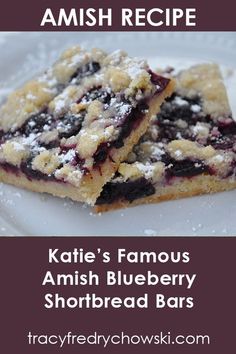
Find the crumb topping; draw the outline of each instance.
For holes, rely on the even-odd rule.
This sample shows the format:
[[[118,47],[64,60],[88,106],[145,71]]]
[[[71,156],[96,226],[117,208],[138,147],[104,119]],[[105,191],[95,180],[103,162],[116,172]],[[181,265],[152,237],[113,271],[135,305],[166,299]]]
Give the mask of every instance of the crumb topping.
[[[229,116],[231,113],[227,95],[223,81],[218,65],[214,64],[203,64],[194,66],[187,70],[182,71],[178,76],[177,81],[177,90],[181,96],[192,98],[200,93],[203,100],[203,105],[202,106],[204,113],[209,115],[214,118],[217,118],[222,115],[225,117]],[[193,109],[199,109],[198,107],[192,106]]]
[[[187,158],[196,159],[206,160],[212,157],[217,154],[216,150],[211,146],[202,146],[195,142],[183,139],[181,140],[174,140],[169,143],[166,147],[166,151],[170,154],[171,157],[177,160],[183,160]]]
[[[60,164],[60,160],[58,155],[58,151],[52,151],[54,150],[48,151],[49,150],[45,150],[43,151],[37,155],[35,157],[32,162],[32,167],[34,170],[38,170],[43,173],[46,174],[51,175],[56,169]]]

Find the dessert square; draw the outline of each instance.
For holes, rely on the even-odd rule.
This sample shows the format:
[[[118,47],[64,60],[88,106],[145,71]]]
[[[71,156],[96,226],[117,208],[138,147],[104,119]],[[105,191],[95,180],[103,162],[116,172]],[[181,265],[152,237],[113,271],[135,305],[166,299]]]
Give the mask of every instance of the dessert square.
[[[61,197],[66,197],[93,205],[100,194],[104,184],[109,181],[118,168],[120,162],[124,160],[146,130],[151,118],[159,109],[164,99],[173,92],[173,84],[170,79],[163,77],[152,72],[144,60],[128,57],[126,53],[119,51],[108,54],[99,49],[94,49],[87,51],[78,47],[73,47],[62,54],[58,61],[42,75],[27,83],[21,88],[11,94],[0,110],[0,181],[8,183],[34,191],[45,192]]]
[[[218,66],[214,64],[204,64],[192,67],[179,73],[176,78],[176,88],[174,94],[161,106],[161,112],[151,122],[147,132],[129,155],[125,162],[121,163],[115,177],[104,188],[96,203],[96,211],[103,211],[145,203],[154,203],[167,200],[193,196],[201,194],[230,190],[236,187],[236,124],[233,119],[222,77]]]

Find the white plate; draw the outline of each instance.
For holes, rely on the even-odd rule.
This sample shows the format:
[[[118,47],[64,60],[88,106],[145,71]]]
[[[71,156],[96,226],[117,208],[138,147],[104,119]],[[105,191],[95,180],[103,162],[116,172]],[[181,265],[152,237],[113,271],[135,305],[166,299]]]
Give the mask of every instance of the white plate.
[[[94,216],[90,208],[84,208],[81,204],[20,190],[6,185],[0,185],[0,235],[93,235],[97,236],[116,235],[227,235],[236,235],[236,191],[167,202],[155,205],[142,206]],[[233,109],[236,113],[236,73],[236,33],[138,33],[50,33],[17,33],[11,34],[5,33],[0,34],[0,99],[4,100],[7,93],[43,69],[56,58],[59,52],[73,44],[81,43],[86,46],[99,46],[109,51],[121,48],[128,51],[131,55],[147,57],[153,67],[172,65],[180,67],[197,62],[214,61],[220,64],[225,75]]]

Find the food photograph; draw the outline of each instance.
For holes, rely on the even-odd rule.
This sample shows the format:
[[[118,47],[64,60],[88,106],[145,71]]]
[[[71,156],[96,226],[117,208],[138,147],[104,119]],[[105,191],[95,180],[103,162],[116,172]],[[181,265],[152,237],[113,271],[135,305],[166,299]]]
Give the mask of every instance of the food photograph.
[[[236,187],[236,61],[236,38],[233,32],[50,32],[1,32],[0,37],[0,156],[0,235],[10,236],[119,236],[231,236],[236,232],[235,207]]]

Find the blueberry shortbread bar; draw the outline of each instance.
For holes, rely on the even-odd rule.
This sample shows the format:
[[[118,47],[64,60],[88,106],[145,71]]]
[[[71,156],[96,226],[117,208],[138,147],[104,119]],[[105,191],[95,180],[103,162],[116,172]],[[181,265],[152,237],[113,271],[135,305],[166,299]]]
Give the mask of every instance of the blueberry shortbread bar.
[[[121,51],[117,51],[109,55],[98,49],[86,51],[78,47],[73,47],[62,54],[60,58],[47,72],[26,84],[21,88],[10,95],[0,111],[0,180],[4,182],[39,192],[45,192],[58,196],[93,204],[101,192],[103,185],[109,181],[118,168],[120,162],[124,160],[146,130],[152,116],[158,111],[163,100],[173,92],[172,81],[152,72],[145,61],[135,58],[131,58]]]
[[[105,186],[101,195],[97,201],[97,211],[104,211],[125,206],[156,202],[233,189],[236,185],[236,124],[232,117],[224,84],[218,66],[214,64],[204,64],[195,66],[178,74],[176,78],[176,88],[174,94],[162,105],[160,114],[152,120],[147,132],[130,154],[126,161],[120,165],[115,177]]]

